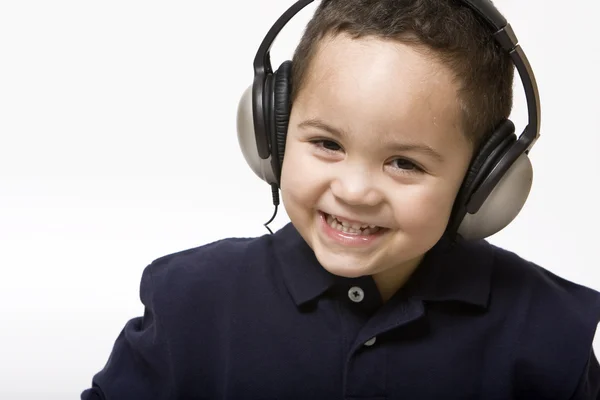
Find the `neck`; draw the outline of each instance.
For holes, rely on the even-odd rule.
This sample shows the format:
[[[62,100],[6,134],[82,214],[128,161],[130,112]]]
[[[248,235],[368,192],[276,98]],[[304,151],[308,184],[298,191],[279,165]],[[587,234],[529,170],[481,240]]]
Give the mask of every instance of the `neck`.
[[[410,260],[396,267],[392,268],[373,274],[373,278],[382,298],[382,302],[386,303],[398,290],[402,288],[420,264],[424,256],[420,256],[420,257]]]

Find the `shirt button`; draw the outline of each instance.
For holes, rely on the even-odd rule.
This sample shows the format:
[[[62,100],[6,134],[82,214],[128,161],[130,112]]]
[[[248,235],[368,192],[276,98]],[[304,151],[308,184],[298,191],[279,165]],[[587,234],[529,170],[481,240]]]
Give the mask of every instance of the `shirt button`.
[[[348,292],[348,295],[351,301],[358,303],[362,301],[364,298],[364,292],[360,287],[354,286],[353,288],[352,286]]]
[[[376,341],[376,337],[374,337],[370,339],[363,344],[368,347],[374,345]]]

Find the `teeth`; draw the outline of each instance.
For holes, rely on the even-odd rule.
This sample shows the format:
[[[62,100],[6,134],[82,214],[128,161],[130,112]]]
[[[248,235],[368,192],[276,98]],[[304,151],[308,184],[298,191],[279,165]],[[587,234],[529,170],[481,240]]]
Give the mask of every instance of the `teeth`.
[[[339,221],[336,216],[332,215],[327,215],[327,224],[331,226],[332,228],[346,233],[358,235],[362,235],[366,236],[377,232],[380,228],[374,225],[370,225],[366,224],[362,225],[358,224],[352,224],[344,221],[342,222]]]
[[[377,225],[362,224],[352,223],[345,221],[340,221],[340,220],[337,216],[333,215],[331,216],[336,219],[338,223],[345,227],[350,228],[357,230],[361,229],[361,228],[365,229],[366,228],[375,228],[376,226]]]

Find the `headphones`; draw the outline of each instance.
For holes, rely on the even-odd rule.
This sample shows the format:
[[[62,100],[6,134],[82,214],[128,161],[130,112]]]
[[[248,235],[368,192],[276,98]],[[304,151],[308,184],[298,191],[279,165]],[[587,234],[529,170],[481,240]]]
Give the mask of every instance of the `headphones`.
[[[509,120],[503,120],[486,138],[474,156],[456,198],[446,233],[457,234],[468,240],[483,239],[503,229],[518,215],[528,197],[532,185],[533,171],[528,153],[539,137],[541,115],[539,93],[532,69],[510,25],[507,21],[489,0],[459,0],[482,18],[496,41],[510,56],[520,76],[525,92],[528,111],[528,124],[518,138],[515,134],[515,125]],[[274,202],[277,207],[279,182],[283,160],[291,105],[290,101],[292,61],[285,61],[275,72],[270,65],[270,49],[277,35],[290,19],[314,0],[299,0],[281,15],[265,36],[254,59],[254,82],[244,92],[238,105],[237,126],[239,145],[248,164],[257,176],[272,186]]]

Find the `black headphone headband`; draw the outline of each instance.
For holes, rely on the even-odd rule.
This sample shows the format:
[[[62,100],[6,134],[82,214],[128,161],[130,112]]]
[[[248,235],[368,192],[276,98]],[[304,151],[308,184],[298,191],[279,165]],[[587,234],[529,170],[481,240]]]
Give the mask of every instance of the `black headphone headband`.
[[[539,136],[541,115],[539,94],[536,81],[531,67],[523,51],[513,30],[507,21],[489,0],[460,0],[470,8],[486,22],[497,42],[510,56],[520,76],[525,92],[528,111],[528,123],[518,140],[509,151],[504,159],[505,163],[500,163],[487,181],[482,183],[482,189],[489,185],[495,185],[504,173],[521,154],[528,151],[535,142]],[[259,47],[254,60],[253,109],[258,154],[261,158],[267,159],[271,153],[264,116],[269,99],[263,99],[264,89],[267,79],[273,72],[270,60],[270,49],[278,34],[291,18],[314,0],[299,0],[283,13],[270,29]],[[473,196],[474,206],[476,206],[477,191]]]

